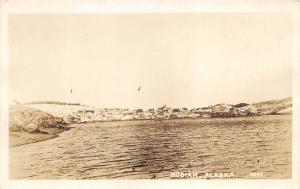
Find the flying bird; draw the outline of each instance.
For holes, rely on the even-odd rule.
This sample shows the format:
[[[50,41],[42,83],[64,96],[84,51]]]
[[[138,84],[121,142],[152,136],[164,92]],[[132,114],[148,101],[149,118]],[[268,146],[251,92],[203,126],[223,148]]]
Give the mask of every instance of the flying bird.
[[[140,86],[137,91],[140,91],[142,87]]]
[[[72,95],[73,90],[71,89],[70,93],[71,92]]]

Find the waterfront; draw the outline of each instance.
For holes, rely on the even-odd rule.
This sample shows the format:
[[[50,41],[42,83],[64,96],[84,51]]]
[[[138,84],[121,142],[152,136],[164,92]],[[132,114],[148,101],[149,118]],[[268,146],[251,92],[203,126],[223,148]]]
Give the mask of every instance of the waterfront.
[[[157,121],[151,120],[104,122],[71,125],[71,129],[62,133],[58,137],[44,141],[10,148],[10,178],[15,179],[144,179],[154,178],[159,179],[169,179],[171,172],[181,171],[216,172],[233,172],[237,178],[250,178],[250,172],[264,172],[262,178],[290,178],[292,164],[291,155],[291,126],[291,115],[264,116],[229,118],[212,118],[172,120],[163,120]]]

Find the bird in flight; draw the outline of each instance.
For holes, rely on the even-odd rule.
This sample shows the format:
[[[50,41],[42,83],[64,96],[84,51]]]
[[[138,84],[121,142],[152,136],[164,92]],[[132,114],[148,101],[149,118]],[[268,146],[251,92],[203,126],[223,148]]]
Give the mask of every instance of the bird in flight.
[[[72,95],[73,90],[71,89],[70,93],[71,92]]]
[[[140,86],[137,91],[140,91],[142,87]]]

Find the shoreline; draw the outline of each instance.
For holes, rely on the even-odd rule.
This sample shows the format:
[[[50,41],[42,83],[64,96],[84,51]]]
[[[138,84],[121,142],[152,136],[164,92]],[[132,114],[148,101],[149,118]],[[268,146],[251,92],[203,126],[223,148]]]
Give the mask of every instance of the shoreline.
[[[103,123],[110,122],[126,122],[143,121],[159,121],[176,120],[202,120],[219,119],[230,119],[247,118],[253,117],[270,116],[277,116],[290,115],[292,116],[294,114],[288,113],[286,114],[269,114],[257,115],[241,116],[237,116],[213,117],[205,117],[187,118],[178,118],[160,119],[137,119],[119,120],[100,120],[96,121],[82,122],[78,122],[70,123],[70,125],[84,124],[93,123],[100,123],[105,122]]]
[[[56,128],[42,129],[41,132],[37,133],[19,132],[9,132],[9,146],[10,148],[24,145],[34,143],[43,141],[54,138],[58,137],[58,134],[71,129],[70,127],[66,127],[64,128]]]

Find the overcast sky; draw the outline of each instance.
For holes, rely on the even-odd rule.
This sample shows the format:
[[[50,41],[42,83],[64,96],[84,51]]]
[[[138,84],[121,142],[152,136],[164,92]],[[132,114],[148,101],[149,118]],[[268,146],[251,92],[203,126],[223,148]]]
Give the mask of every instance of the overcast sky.
[[[174,107],[196,107],[219,103],[253,102],[271,99],[278,99],[291,96],[291,56],[292,28],[290,15],[284,14],[225,14],[93,14],[71,15],[47,14],[25,15],[9,15],[10,76],[10,97],[22,102],[40,100],[56,100],[80,103],[105,107],[123,107],[136,108],[157,107],[163,104],[167,104]],[[136,90],[142,85],[141,91]]]

